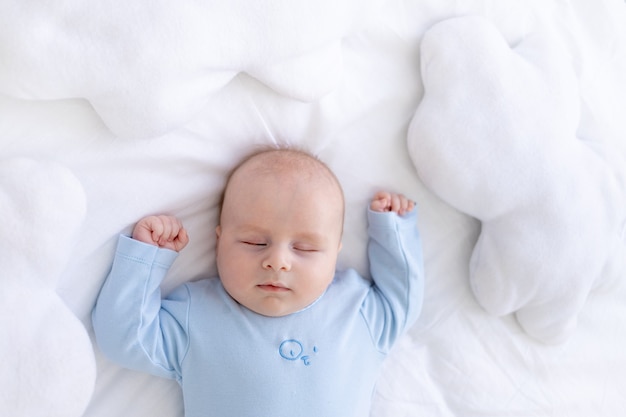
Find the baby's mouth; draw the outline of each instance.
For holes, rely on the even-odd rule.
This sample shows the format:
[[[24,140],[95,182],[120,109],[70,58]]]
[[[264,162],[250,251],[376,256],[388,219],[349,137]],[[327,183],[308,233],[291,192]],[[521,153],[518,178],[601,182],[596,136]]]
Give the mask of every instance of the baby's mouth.
[[[271,292],[285,292],[290,291],[290,289],[280,283],[263,283],[265,284],[261,284],[257,285],[258,288],[264,291]]]

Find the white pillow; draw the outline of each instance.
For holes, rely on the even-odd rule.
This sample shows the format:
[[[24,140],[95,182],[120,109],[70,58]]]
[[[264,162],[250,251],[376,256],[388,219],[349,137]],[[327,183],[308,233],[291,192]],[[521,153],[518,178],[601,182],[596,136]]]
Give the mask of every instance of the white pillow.
[[[426,33],[421,44],[421,67],[425,93],[412,121],[408,137],[411,157],[421,178],[430,189],[455,208],[480,220],[482,227],[470,264],[471,286],[478,301],[490,314],[503,315],[515,312],[519,322],[529,335],[548,343],[563,342],[575,328],[578,315],[592,289],[602,281],[621,276],[624,258],[623,228],[626,215],[624,164],[608,143],[586,141],[577,136],[581,102],[577,79],[566,47],[548,30],[528,36],[512,49],[490,21],[477,17],[460,17],[440,22]]]
[[[58,278],[67,265],[85,215],[85,195],[79,182],[67,169],[55,164],[37,162],[29,159],[18,158],[2,160],[0,164],[0,216],[3,220],[0,259],[2,274],[0,297],[0,356],[3,361],[3,369],[0,375],[0,415],[19,417],[45,416],[56,417],[81,417],[88,404],[95,386],[96,370],[94,354],[88,334],[81,322],[67,307],[55,291]]]

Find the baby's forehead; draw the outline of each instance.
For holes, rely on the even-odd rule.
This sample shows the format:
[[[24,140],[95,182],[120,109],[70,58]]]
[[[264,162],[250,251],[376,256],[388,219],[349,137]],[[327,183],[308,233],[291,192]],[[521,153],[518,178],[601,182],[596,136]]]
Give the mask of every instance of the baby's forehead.
[[[330,179],[329,184],[335,183],[341,188],[334,177],[334,175],[326,165],[314,157],[303,152],[290,150],[274,150],[272,151],[267,151],[254,155],[246,160],[234,171],[232,176],[240,176],[252,181],[256,178],[262,178],[270,176],[278,180],[302,178],[307,180],[324,179]]]
[[[292,171],[321,171],[325,169],[324,164],[312,156],[299,151],[285,150],[273,150],[259,153],[252,156],[245,161],[240,165],[240,169],[248,168],[250,169],[280,174],[285,173],[289,173]]]
[[[247,195],[255,190],[264,193],[268,188],[279,186],[287,190],[297,191],[301,197],[303,192],[310,198],[320,198],[320,192],[328,206],[337,207],[341,215],[342,223],[345,204],[343,190],[337,178],[327,165],[315,157],[304,152],[288,150],[272,150],[256,154],[246,159],[233,170],[227,180],[222,196],[220,207],[220,219],[227,202],[234,198],[241,198],[242,194]],[[267,192],[275,192],[273,189]]]

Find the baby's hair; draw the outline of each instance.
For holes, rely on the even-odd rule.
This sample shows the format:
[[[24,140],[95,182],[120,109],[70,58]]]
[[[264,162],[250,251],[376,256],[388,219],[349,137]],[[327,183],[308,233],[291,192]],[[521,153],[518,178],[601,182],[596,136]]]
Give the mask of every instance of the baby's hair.
[[[304,174],[310,174],[315,171],[319,172],[320,169],[337,188],[340,192],[342,204],[345,208],[345,201],[342,187],[338,179],[334,173],[326,164],[313,154],[301,148],[290,145],[264,145],[256,147],[237,164],[228,174],[224,185],[219,204],[219,208],[218,219],[221,219],[222,210],[226,193],[232,178],[241,168],[250,162],[260,157],[266,157],[270,163],[254,167],[260,173],[267,173],[282,169],[287,170],[308,167],[311,169],[299,169],[297,172]],[[281,166],[277,166],[270,162],[275,161],[280,157]],[[284,158],[284,156],[289,156],[289,158]]]

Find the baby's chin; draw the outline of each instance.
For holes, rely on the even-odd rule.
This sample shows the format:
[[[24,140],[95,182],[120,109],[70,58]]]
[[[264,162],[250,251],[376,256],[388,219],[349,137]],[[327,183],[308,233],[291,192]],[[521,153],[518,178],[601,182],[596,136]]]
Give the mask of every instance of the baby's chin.
[[[271,318],[276,318],[283,317],[306,310],[314,304],[321,297],[318,297],[312,301],[299,304],[286,302],[286,301],[277,297],[268,297],[252,304],[243,300],[239,300],[235,299],[240,305],[257,314]]]
[[[272,305],[276,303],[264,303],[261,305],[247,305],[240,302],[240,304],[257,314],[267,317],[272,318],[277,318],[287,316],[301,311],[307,307],[279,305]]]

